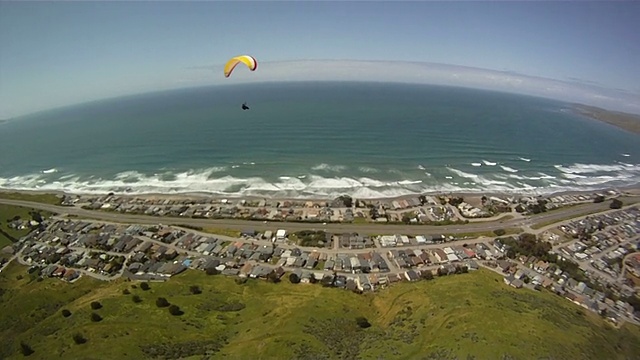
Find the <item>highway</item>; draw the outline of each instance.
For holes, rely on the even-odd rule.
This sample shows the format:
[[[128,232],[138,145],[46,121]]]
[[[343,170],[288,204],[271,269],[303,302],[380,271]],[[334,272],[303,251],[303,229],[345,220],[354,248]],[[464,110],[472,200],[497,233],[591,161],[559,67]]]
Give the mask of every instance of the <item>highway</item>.
[[[54,213],[72,215],[85,218],[123,223],[148,224],[180,224],[192,226],[241,230],[251,229],[258,231],[273,230],[277,228],[282,228],[290,231],[305,230],[314,228],[336,233],[343,233],[352,232],[364,234],[387,234],[400,233],[408,235],[427,235],[467,233],[481,232],[558,221],[591,213],[609,210],[609,200],[602,203],[590,203],[553,210],[545,213],[529,216],[527,220],[521,216],[508,220],[479,222],[471,222],[467,224],[444,225],[440,226],[426,225],[329,223],[325,225],[318,223],[267,221],[268,222],[233,219],[199,219],[175,217],[163,217],[109,212],[62,206],[20,200],[0,199],[1,204],[13,205],[48,211]],[[640,202],[640,196],[620,197],[625,206]]]

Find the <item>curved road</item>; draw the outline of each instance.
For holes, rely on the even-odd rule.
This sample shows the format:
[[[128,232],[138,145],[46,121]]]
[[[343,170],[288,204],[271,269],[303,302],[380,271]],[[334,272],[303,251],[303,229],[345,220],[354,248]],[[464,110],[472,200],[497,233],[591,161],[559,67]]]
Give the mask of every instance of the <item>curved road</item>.
[[[519,218],[501,221],[471,222],[467,224],[445,225],[441,226],[425,225],[328,223],[324,225],[317,223],[266,221],[268,222],[231,219],[200,219],[173,217],[163,217],[88,210],[76,207],[68,207],[20,200],[0,199],[0,203],[5,204],[32,208],[60,214],[74,215],[79,217],[124,223],[147,224],[155,224],[162,223],[178,225],[180,224],[203,227],[213,227],[240,230],[250,229],[259,231],[272,230],[276,228],[283,228],[289,230],[307,230],[311,228],[323,229],[330,232],[339,233],[353,232],[369,234],[394,233],[400,233],[408,235],[414,235],[470,233],[488,231],[562,220],[591,213],[609,210],[609,200],[602,203],[589,203],[551,211],[546,213],[530,216],[528,220]],[[640,196],[620,197],[626,207],[640,202]]]

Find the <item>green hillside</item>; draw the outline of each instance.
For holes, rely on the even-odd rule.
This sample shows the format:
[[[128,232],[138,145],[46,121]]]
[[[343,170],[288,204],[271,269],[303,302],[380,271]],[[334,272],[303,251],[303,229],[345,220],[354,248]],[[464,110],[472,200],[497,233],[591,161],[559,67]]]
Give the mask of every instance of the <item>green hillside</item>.
[[[640,358],[640,328],[631,325],[615,329],[593,314],[550,293],[508,288],[499,275],[486,270],[436,279],[428,282],[401,283],[373,294],[359,295],[342,290],[307,284],[291,285],[287,279],[276,285],[255,279],[239,285],[232,278],[209,276],[202,272],[188,271],[164,283],[151,283],[148,290],[141,290],[141,283],[119,281],[107,284],[84,277],[72,285],[55,279],[38,281],[21,266],[12,264],[0,276],[0,340],[0,358],[21,359],[20,342],[34,350],[28,359],[139,359],[147,357],[233,359],[500,359],[504,358],[519,359],[625,359]],[[157,307],[156,299],[163,297],[180,308],[182,315],[172,315],[167,307]],[[365,317],[372,326],[360,329],[356,317]],[[73,334],[86,338],[86,343],[75,344]],[[91,301],[100,301],[102,308],[95,310],[91,309]],[[97,322],[91,321],[91,313],[98,313],[103,320]],[[191,286],[197,286],[202,293],[192,294]],[[66,318],[61,314],[64,308],[73,313]],[[132,300],[136,294],[142,301],[137,303]]]

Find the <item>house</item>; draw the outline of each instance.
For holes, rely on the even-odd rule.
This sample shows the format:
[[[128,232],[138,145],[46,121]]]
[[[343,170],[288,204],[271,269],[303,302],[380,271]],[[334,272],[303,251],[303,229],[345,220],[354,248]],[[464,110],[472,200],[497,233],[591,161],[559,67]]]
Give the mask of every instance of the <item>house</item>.
[[[414,270],[409,270],[404,273],[404,277],[409,281],[415,281],[419,280],[420,277],[419,276]]]
[[[282,229],[278,229],[276,233],[276,240],[282,240],[286,239],[287,234],[286,230]]]

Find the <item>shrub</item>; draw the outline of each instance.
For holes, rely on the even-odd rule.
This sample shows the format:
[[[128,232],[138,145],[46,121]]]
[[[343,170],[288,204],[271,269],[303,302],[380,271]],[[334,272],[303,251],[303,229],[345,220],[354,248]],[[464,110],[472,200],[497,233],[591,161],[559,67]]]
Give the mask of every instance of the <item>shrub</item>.
[[[87,342],[87,339],[83,337],[83,335],[79,333],[77,333],[73,335],[73,339],[75,343],[79,345]]]
[[[193,294],[201,294],[202,292],[202,291],[197,285],[194,285],[190,286],[190,292]]]
[[[93,301],[92,303],[91,301],[91,305],[90,303],[92,309],[95,310],[102,308],[102,307],[101,303],[97,301]]]
[[[300,283],[300,279],[301,280],[299,276],[293,273],[292,272],[289,276],[289,280],[292,284],[296,284]]]
[[[611,202],[609,207],[612,209],[620,209],[623,205],[622,201],[621,201],[618,199],[613,199]]]
[[[122,291],[123,295],[129,295],[130,293],[131,292],[127,289],[125,289]]]
[[[506,234],[506,231],[503,229],[496,229],[492,232],[497,236],[502,236]]]
[[[163,308],[161,307],[167,307],[171,305],[166,298],[162,297],[158,297],[160,298],[157,298],[156,303],[157,307]]]
[[[140,284],[140,288],[145,291],[149,290],[150,288],[150,287],[149,283],[145,282],[144,282]]]
[[[92,322],[98,322],[102,320],[102,317],[98,314],[94,312],[95,313],[92,313],[90,317]]]
[[[177,316],[179,316],[185,313],[176,305],[170,305],[169,307],[169,311],[172,315]]]
[[[71,316],[72,313],[67,309],[63,309],[61,312],[63,317],[66,317],[64,318]]]
[[[34,350],[27,344],[23,342],[20,342],[20,352],[25,356],[29,356],[34,353]]]
[[[138,295],[134,295],[132,298],[132,300],[134,303],[138,303],[142,302],[142,300]]]
[[[209,275],[218,275],[220,272],[214,267],[210,267],[206,269],[206,274]]]
[[[365,317],[357,317],[356,320],[356,322],[360,328],[366,328],[371,327],[371,325]]]

